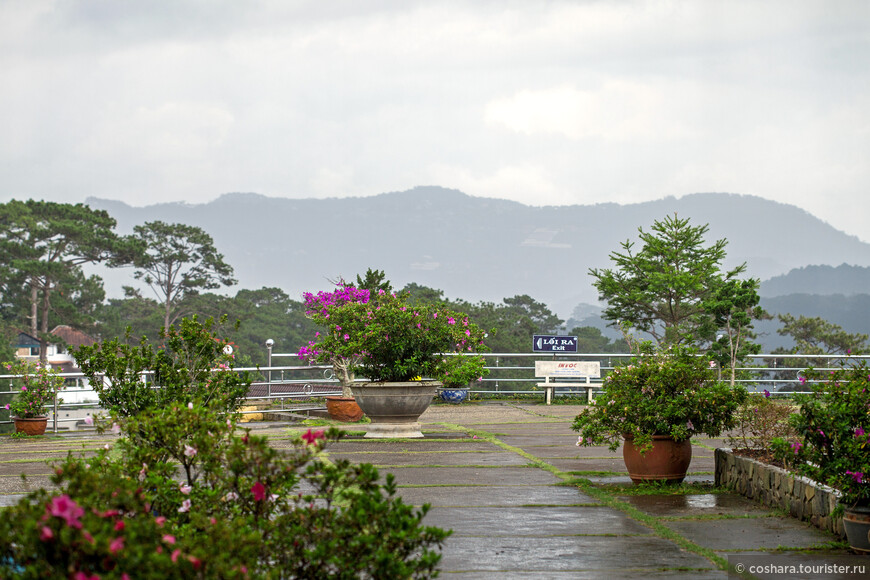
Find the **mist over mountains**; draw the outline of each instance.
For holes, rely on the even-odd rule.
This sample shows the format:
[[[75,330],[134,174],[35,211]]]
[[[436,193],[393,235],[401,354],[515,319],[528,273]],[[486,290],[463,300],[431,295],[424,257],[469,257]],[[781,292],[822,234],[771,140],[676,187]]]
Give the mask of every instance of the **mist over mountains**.
[[[638,226],[648,230],[654,220],[672,214],[690,218],[693,225],[710,224],[706,240],[728,239],[726,268],[746,261],[748,275],[765,280],[811,265],[839,265],[870,266],[870,245],[833,228],[802,209],[752,196],[720,193],[703,193],[628,205],[612,204],[533,207],[510,201],[475,197],[454,190],[431,186],[367,197],[332,199],[279,199],[251,193],[230,193],[206,204],[173,203],[134,207],[121,202],[94,198],[86,200],[91,207],[107,210],[118,222],[118,231],[129,234],[135,225],[154,220],[195,225],[210,233],[243,287],[278,286],[296,299],[305,291],[329,288],[329,279],[350,278],[370,267],[384,270],[397,288],[411,281],[441,289],[451,298],[496,301],[519,294],[530,294],[566,319],[579,303],[598,303],[588,269],[611,266],[608,257],[625,240],[637,240]],[[109,295],[118,294],[122,284],[134,285],[130,269],[103,273]],[[789,280],[776,282],[780,292]]]

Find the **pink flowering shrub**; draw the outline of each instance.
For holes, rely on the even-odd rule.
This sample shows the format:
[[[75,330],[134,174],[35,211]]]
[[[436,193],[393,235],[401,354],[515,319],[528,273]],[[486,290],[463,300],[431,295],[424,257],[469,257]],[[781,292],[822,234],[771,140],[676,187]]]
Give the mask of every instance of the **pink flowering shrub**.
[[[64,380],[50,365],[39,362],[32,362],[21,360],[4,364],[5,374],[18,375],[14,382],[13,390],[18,390],[13,401],[5,407],[10,411],[11,415],[23,418],[30,418],[47,415],[47,407],[52,406],[58,390],[62,388]]]
[[[464,384],[482,377],[485,371],[479,352],[484,352],[484,332],[469,320],[468,316],[439,305],[412,305],[407,295],[379,291],[373,294],[343,283],[334,293],[306,294],[307,316],[326,329],[299,352],[299,356],[311,362],[331,363],[336,357],[350,361],[350,369],[374,382],[408,381],[420,376],[454,384],[460,379]],[[448,353],[464,356],[442,356]]]
[[[396,487],[390,475],[382,485],[374,466],[321,458],[323,446],[341,437],[338,430],[306,432],[293,448],[274,449],[264,437],[235,433],[235,423],[206,407],[181,405],[153,412],[144,412],[124,422],[125,434],[112,452],[104,449],[90,457],[70,457],[56,466],[53,490],[38,490],[5,511],[0,523],[0,578],[326,578],[331,577],[434,578],[441,546],[449,532],[421,525],[428,506],[416,510],[395,497]],[[148,449],[135,444],[147,435],[156,439]],[[139,431],[139,437],[130,438],[127,429]]]
[[[799,441],[775,440],[776,456],[801,474],[843,492],[840,503],[843,507],[870,506],[870,391],[870,370],[863,361],[859,364],[844,367],[833,372],[807,371],[814,393],[794,396],[799,409],[790,419],[791,426],[797,431]]]

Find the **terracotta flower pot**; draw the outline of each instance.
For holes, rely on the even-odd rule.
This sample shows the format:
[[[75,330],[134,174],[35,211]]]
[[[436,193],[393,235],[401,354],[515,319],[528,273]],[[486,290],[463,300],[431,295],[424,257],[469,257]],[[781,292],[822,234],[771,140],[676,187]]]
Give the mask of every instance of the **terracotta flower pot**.
[[[14,425],[15,423],[16,433],[23,433],[30,436],[39,435],[43,435],[46,430],[48,420],[46,416],[40,416],[42,417],[26,418],[13,417]]]
[[[326,407],[331,419],[344,422],[358,422],[363,416],[363,411],[353,397],[333,396],[328,396],[326,399]]]
[[[635,483],[658,481],[673,483],[679,483],[683,481],[691,461],[692,449],[690,440],[676,442],[672,437],[663,435],[654,435],[652,449],[642,456],[633,443],[633,438],[626,437],[623,448],[623,457],[631,479]]]
[[[843,525],[851,548],[856,552],[862,554],[870,554],[870,506],[846,508],[843,517]]]

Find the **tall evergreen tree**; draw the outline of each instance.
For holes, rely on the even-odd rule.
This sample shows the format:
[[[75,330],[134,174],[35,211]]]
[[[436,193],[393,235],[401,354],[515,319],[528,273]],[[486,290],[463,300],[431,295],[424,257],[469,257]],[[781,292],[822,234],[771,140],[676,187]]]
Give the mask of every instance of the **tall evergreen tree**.
[[[130,263],[137,250],[137,242],[114,233],[116,222],[104,210],[94,210],[83,204],[75,205],[33,200],[21,201],[13,200],[0,206],[0,276],[7,292],[24,295],[30,311],[19,316],[28,320],[31,333],[39,337],[41,358],[45,360],[51,314],[64,311],[65,322],[80,325],[82,320],[69,320],[83,314],[79,308],[69,308],[70,298],[76,297],[87,302],[101,301],[102,282],[97,276],[85,277],[81,268],[83,264],[99,262],[114,266]],[[64,293],[61,300],[56,300],[56,294]],[[64,302],[64,308],[60,308],[59,302]]]
[[[223,285],[232,285],[237,282],[233,277],[233,268],[224,262],[223,256],[217,252],[212,237],[201,228],[182,224],[170,224],[160,221],[153,221],[134,227],[134,235],[144,247],[144,251],[137,257],[135,277],[144,281],[155,293],[163,307],[164,331],[183,314],[179,306],[187,298],[206,290],[216,289]]]

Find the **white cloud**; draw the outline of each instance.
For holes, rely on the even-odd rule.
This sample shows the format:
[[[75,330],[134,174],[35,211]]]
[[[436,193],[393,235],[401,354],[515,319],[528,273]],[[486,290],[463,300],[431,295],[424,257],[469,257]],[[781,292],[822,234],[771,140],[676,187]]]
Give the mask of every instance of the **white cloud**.
[[[664,86],[615,79],[606,81],[596,89],[586,90],[565,86],[541,90],[524,90],[510,97],[494,100],[486,105],[484,115],[486,122],[503,125],[514,131],[527,134],[544,133],[560,134],[571,139],[602,139],[608,141],[667,140],[691,137],[696,134],[685,120],[694,116],[690,110],[697,107],[697,90],[689,83],[674,83]]]

